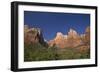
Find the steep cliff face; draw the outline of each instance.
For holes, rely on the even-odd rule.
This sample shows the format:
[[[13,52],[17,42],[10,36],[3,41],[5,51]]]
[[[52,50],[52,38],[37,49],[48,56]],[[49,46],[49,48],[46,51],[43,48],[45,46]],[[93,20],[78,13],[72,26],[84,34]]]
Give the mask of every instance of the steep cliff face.
[[[44,40],[41,30],[38,28],[29,28],[26,24],[24,27],[24,43],[27,44],[33,44],[34,46],[35,43],[39,43],[45,46],[48,44],[44,41]]]

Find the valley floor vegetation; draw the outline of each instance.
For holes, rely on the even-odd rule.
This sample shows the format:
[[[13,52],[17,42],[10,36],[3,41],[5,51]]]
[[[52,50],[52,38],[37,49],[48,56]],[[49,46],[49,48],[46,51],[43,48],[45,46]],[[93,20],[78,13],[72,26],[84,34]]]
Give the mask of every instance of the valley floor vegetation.
[[[24,60],[25,62],[30,61],[46,61],[50,60],[48,61],[53,60],[68,60],[73,59],[71,60],[76,59],[86,59],[90,58],[90,49],[89,48],[85,50],[80,51],[82,50],[75,48],[59,48],[55,46],[49,47],[45,47],[39,43],[37,43],[33,45],[31,44],[29,45],[25,44],[24,49],[25,47],[24,52]]]

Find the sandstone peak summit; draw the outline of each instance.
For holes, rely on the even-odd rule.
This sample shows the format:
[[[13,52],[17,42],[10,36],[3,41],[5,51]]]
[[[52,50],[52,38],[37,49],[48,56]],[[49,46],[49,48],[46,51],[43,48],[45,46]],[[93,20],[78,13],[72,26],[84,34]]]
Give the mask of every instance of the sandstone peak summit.
[[[57,32],[55,39],[54,37],[55,40],[60,39],[64,38],[63,37],[63,34],[61,32]]]
[[[62,36],[64,35],[60,32],[57,32],[57,36]]]
[[[77,33],[74,29],[70,29],[68,33],[68,35],[73,35],[71,36],[77,35]]]

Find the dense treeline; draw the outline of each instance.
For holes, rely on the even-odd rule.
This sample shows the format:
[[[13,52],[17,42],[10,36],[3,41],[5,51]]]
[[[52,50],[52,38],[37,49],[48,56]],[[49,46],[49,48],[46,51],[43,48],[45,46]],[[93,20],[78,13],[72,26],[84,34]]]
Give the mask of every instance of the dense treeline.
[[[89,49],[82,51],[78,50],[80,49],[72,48],[63,48],[65,49],[58,48],[55,46],[49,47],[45,47],[40,44],[41,43],[37,43],[33,45],[31,44],[29,45],[25,44],[24,48],[25,46],[24,53],[24,61],[39,61],[54,60],[62,60],[67,59],[65,60],[69,59],[67,60],[72,59],[85,59],[90,58],[90,50]]]

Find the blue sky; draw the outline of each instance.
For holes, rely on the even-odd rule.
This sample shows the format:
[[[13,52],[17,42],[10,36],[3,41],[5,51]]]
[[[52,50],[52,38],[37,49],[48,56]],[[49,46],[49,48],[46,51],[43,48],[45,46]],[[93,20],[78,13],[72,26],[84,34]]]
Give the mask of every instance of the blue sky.
[[[36,27],[41,29],[44,37],[46,40],[50,40],[54,38],[55,37],[57,32],[61,32],[65,35],[67,34],[70,28],[74,29],[75,30],[80,34],[83,34],[84,33],[87,26],[90,26],[90,14],[86,14],[72,13],[57,13],[51,12],[53,13],[49,12],[40,12],[28,11],[24,11],[24,24],[29,26],[32,27]]]

